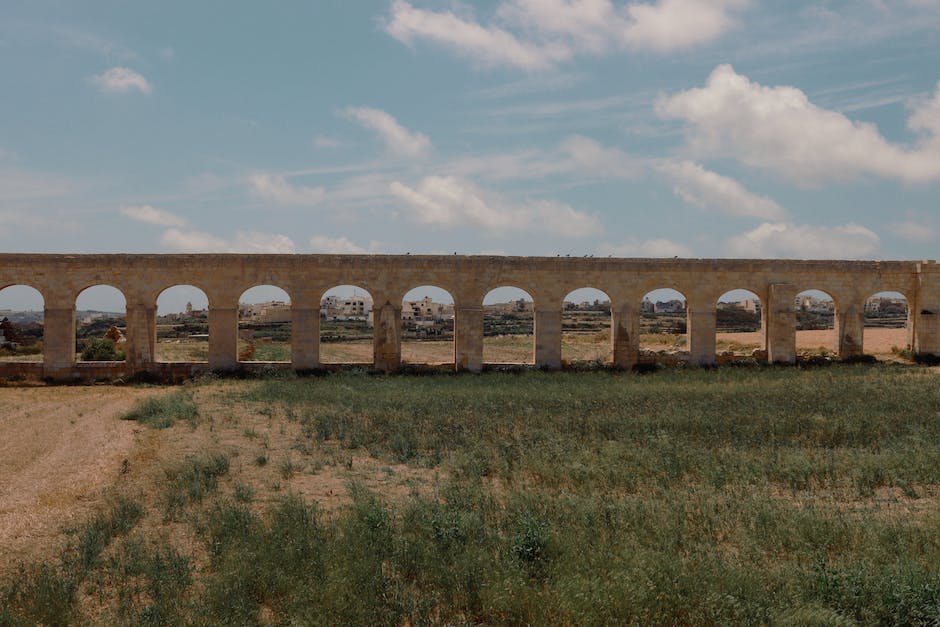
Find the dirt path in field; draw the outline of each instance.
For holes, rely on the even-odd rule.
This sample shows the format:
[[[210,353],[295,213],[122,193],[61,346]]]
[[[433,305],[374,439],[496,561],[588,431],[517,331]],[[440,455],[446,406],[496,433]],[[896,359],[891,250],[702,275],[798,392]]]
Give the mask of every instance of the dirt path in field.
[[[17,561],[38,551],[54,547],[63,527],[83,522],[121,472],[122,462],[134,449],[136,423],[117,420],[139,399],[162,391],[155,389],[95,386],[78,387],[0,388],[0,570],[14,566]]]

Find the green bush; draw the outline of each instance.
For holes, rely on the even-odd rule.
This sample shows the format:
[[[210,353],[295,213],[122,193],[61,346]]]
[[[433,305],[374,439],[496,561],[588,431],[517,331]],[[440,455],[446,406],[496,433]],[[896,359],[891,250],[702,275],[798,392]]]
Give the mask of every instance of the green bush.
[[[185,420],[195,427],[195,422],[198,417],[198,409],[190,394],[182,391],[178,391],[161,397],[153,397],[140,401],[128,412],[120,418],[124,420],[134,420],[156,429],[164,429],[170,427],[178,420]]]
[[[124,352],[116,348],[115,344],[111,340],[104,338],[92,338],[94,339],[83,340],[80,350],[81,360],[86,361],[122,361],[126,358]]]

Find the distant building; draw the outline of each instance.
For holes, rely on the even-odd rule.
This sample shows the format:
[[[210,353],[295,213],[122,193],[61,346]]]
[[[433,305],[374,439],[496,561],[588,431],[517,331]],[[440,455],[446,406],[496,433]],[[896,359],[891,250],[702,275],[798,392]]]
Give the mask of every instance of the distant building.
[[[373,308],[373,303],[371,297],[355,295],[347,297],[340,297],[333,295],[321,298],[320,309],[321,318],[334,320],[357,319],[367,319],[371,313]]]
[[[240,303],[239,308],[239,320],[244,322],[265,323],[282,323],[291,321],[291,308],[290,303],[286,303],[282,301],[269,301],[264,303],[252,304]]]
[[[673,300],[656,302],[654,306],[654,314],[681,314],[686,312],[686,304],[684,300],[673,299]]]

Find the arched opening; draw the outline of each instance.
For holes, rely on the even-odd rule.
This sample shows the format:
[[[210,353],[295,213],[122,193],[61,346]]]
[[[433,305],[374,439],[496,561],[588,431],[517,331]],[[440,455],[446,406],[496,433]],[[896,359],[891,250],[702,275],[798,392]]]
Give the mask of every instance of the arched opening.
[[[838,355],[838,340],[835,329],[836,303],[829,293],[819,290],[811,289],[800,292],[795,298],[794,308],[796,316],[796,349],[798,358],[808,358],[821,356],[833,357]]]
[[[156,301],[157,309],[155,359],[159,362],[208,362],[209,331],[208,322],[209,311],[207,295],[200,289],[190,285],[177,285],[168,288],[161,292]]]
[[[687,301],[683,293],[671,288],[660,288],[648,292],[643,298],[640,304],[640,331],[638,360],[640,364],[650,364],[655,363],[674,364],[688,359],[688,312]]]
[[[562,327],[562,363],[567,364],[591,363],[598,364],[611,364],[613,359],[613,350],[611,338],[611,302],[609,296],[603,291],[588,286],[571,291],[563,300]]]
[[[116,288],[108,285],[97,285],[84,289],[76,299],[76,360],[80,362],[125,361],[126,329],[126,300],[122,292]]]
[[[763,319],[763,306],[758,296],[749,290],[737,289],[726,292],[719,297],[716,304],[716,350],[718,361],[750,358],[763,359],[766,355],[766,349]]]
[[[40,292],[34,288],[23,285],[15,285],[0,289],[0,362],[43,362],[44,300]]]
[[[483,363],[488,364],[534,364],[534,302],[530,294],[524,290],[513,286],[500,286],[487,293],[483,300],[484,333],[483,350]]]
[[[454,299],[448,291],[434,286],[421,286],[411,290],[404,296],[402,304],[402,363],[441,365],[454,363],[455,350],[454,345]]]
[[[866,354],[873,355],[880,359],[897,359],[912,348],[912,338],[910,332],[910,306],[904,295],[898,292],[885,292],[875,293],[866,299],[863,338],[863,348]]]
[[[373,312],[373,298],[367,290],[353,285],[342,285],[328,289],[322,297],[320,304],[320,362],[324,364],[355,364],[368,365],[373,363],[373,339],[374,335]]]
[[[259,285],[246,290],[239,299],[238,332],[238,361],[243,362],[291,362],[291,302],[288,293],[280,287],[269,285]]]

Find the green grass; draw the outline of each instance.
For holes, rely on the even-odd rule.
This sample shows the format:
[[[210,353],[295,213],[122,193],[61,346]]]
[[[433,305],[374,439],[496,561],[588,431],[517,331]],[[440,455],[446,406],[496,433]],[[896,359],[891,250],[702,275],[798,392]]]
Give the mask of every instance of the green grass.
[[[174,512],[163,524],[168,531],[183,524],[199,547],[185,552],[157,537],[127,537],[113,552],[116,557],[75,562],[75,571],[98,573],[104,587],[119,590],[110,621],[155,624],[355,624],[644,624],[924,625],[940,623],[940,378],[923,368],[861,364],[820,368],[739,368],[663,371],[647,375],[602,372],[493,374],[466,376],[383,377],[349,373],[313,378],[280,377],[248,382],[227,399],[291,430],[291,450],[272,453],[275,468],[266,470],[256,453],[245,452],[241,472],[272,472],[284,482],[284,495],[221,480],[232,472],[228,458],[212,455],[184,460],[161,480],[167,485],[159,510]],[[329,516],[288,489],[318,452],[325,457],[368,454],[384,463],[434,469],[440,475],[432,490],[394,499],[351,484],[349,505]],[[74,589],[54,583],[59,568],[34,574],[34,581],[49,580],[0,617],[0,624],[37,621],[18,607],[35,607],[44,598],[72,621],[82,618]],[[204,555],[197,569],[185,556]],[[102,555],[90,539],[91,556]],[[232,425],[239,439],[246,427]]]
[[[164,429],[170,427],[178,420],[185,420],[193,427],[199,415],[198,409],[189,393],[181,390],[159,397],[153,397],[140,401],[128,412],[121,417],[124,420],[134,420],[156,429]]]

